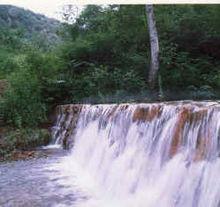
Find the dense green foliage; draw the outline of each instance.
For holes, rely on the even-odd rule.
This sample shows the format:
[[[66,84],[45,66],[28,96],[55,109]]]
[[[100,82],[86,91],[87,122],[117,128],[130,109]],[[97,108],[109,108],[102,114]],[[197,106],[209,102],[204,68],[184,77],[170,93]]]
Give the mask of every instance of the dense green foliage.
[[[34,13],[34,12],[17,7],[9,5],[0,5],[0,28],[3,28],[18,29],[23,32],[23,40],[26,41],[30,41],[33,43],[31,44],[40,45],[45,47],[49,47],[59,42],[59,37],[57,34],[57,29],[58,29],[60,25],[59,21],[55,20],[56,19],[51,19],[43,15]]]
[[[86,7],[73,24],[65,24],[59,34],[63,37],[63,43],[52,49],[46,46],[45,40],[37,36],[31,41],[25,41],[26,35],[22,27],[17,26],[9,27],[2,27],[0,31],[0,79],[7,79],[9,87],[0,99],[2,113],[6,122],[18,127],[27,126],[35,126],[46,119],[47,110],[57,104],[80,102],[133,101],[139,101],[151,100],[153,96],[148,92],[147,77],[150,59],[148,28],[144,5],[123,5],[99,6],[91,5]],[[170,99],[190,98],[195,99],[211,99],[219,97],[218,90],[220,86],[220,33],[220,6],[216,5],[171,5],[163,6],[155,6],[156,21],[159,35],[160,51],[160,91],[164,90],[165,98]]]
[[[147,77],[150,59],[148,30],[144,5],[138,6],[116,5],[105,7],[91,5],[86,7],[74,24],[68,27],[72,34],[62,49],[62,57],[66,65],[66,73],[69,79],[71,79],[70,87],[72,91],[73,99],[90,96],[97,96],[109,94],[115,94],[119,90],[134,94],[138,92],[147,90]],[[161,88],[166,91],[185,91],[186,96],[181,98],[192,98],[196,99],[201,98],[213,98],[219,94],[217,92],[220,87],[220,53],[219,49],[220,45],[219,27],[220,13],[220,7],[216,5],[184,5],[178,6],[170,5],[168,6],[155,6],[155,13],[159,35],[160,49],[160,66]]]
[[[40,122],[46,120],[46,112],[49,101],[48,92],[52,88],[56,90],[53,86],[58,74],[59,62],[54,53],[47,51],[42,52],[42,50],[29,43],[24,43],[22,39],[22,33],[16,34],[20,32],[13,29],[2,29],[0,40],[1,45],[0,50],[0,79],[6,79],[8,83],[7,89],[4,93],[2,98],[0,95],[0,108],[4,118],[7,123],[18,127],[27,126],[35,126]]]

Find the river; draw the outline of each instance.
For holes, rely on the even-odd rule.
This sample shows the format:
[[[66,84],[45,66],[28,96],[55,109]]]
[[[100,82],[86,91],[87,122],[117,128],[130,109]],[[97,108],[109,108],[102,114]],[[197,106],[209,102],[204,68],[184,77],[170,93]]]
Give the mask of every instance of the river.
[[[193,102],[160,103],[151,104],[89,105],[77,106],[71,105],[61,106],[59,112],[56,125],[54,129],[54,142],[60,145],[65,142],[73,143],[73,147],[67,151],[49,146],[46,150],[53,151],[48,158],[43,158],[0,164],[0,206],[5,207],[63,207],[67,206],[78,207],[220,207],[220,122],[220,104],[216,102]],[[75,107],[80,108],[76,123]]]

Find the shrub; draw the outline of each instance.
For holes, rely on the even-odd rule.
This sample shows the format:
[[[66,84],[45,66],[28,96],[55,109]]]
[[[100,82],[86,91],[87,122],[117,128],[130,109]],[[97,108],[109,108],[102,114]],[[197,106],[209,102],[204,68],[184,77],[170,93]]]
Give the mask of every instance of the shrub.
[[[18,127],[25,126],[34,126],[36,125],[45,118],[45,105],[41,102],[40,89],[36,75],[29,71],[28,68],[21,67],[17,71],[12,73],[8,78],[9,83],[9,87],[6,91],[3,97],[3,103],[2,105],[3,115],[6,122]]]
[[[0,140],[0,158],[3,157],[9,156],[14,150],[27,150],[38,146],[47,145],[50,141],[50,134],[48,130],[44,129],[43,129],[42,129],[22,128],[24,129],[8,129],[3,135]]]
[[[106,95],[114,94],[117,91],[122,90],[126,92],[135,92],[140,91],[146,88],[145,80],[134,71],[135,70],[124,71],[120,69],[111,69],[106,66],[101,65],[99,66],[91,65],[84,73],[74,76],[73,81],[70,87],[70,91],[72,91],[73,102],[79,101],[85,97],[96,96],[102,97]]]

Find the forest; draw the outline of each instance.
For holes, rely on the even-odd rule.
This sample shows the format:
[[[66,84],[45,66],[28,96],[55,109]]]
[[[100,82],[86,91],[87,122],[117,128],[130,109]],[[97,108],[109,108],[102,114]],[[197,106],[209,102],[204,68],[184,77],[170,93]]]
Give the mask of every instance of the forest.
[[[155,89],[151,90],[148,83],[148,76],[151,58],[150,53],[150,44],[145,5],[88,5],[73,22],[68,23],[68,16],[64,16],[66,22],[51,21],[47,20],[42,29],[33,19],[28,23],[26,18],[17,18],[17,24],[7,24],[4,12],[0,8],[0,124],[8,127],[14,131],[7,132],[6,143],[13,143],[8,147],[0,150],[0,157],[17,146],[24,148],[32,140],[41,137],[41,126],[48,122],[49,116],[56,105],[71,103],[103,103],[142,102],[184,100],[213,100],[220,99],[220,5],[154,5],[154,12],[159,41],[159,72]],[[16,137],[29,137],[22,144]],[[37,130],[38,136],[30,136],[33,130]],[[45,27],[50,29],[46,34],[41,34]],[[31,24],[36,30],[32,31],[26,26]],[[42,144],[46,140],[41,140],[35,144]],[[27,10],[22,10],[22,14],[27,14]],[[12,16],[16,17],[16,11]]]

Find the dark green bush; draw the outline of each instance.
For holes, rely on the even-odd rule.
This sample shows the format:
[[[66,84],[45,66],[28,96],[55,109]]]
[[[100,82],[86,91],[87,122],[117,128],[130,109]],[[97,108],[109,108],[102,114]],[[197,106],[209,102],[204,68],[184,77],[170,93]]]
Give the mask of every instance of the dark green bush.
[[[99,96],[101,97],[109,94],[113,94],[120,90],[126,91],[130,93],[146,89],[146,85],[144,79],[137,74],[134,70],[124,71],[117,69],[111,69],[105,66],[99,66],[91,65],[84,73],[74,76],[73,81],[70,85],[70,89],[72,92],[72,97],[73,97],[72,101],[79,101],[86,97],[95,96]]]
[[[16,70],[18,71],[12,73],[8,78],[9,83],[9,87],[6,91],[3,97],[3,102],[2,106],[3,110],[3,115],[6,122],[18,127],[25,126],[35,126],[41,121],[45,120],[45,104],[41,101],[40,88],[36,75],[30,71],[24,65],[20,65],[22,66]]]

